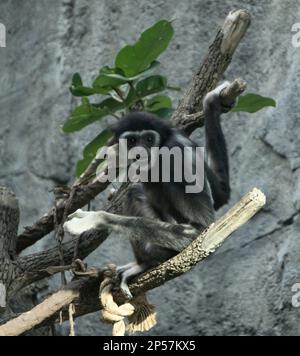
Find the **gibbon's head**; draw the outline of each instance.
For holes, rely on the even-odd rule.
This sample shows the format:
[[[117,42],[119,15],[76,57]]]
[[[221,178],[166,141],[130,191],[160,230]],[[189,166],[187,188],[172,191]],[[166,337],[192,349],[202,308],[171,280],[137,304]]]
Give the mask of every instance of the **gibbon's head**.
[[[127,141],[127,148],[130,149],[134,147],[145,147],[148,151],[152,147],[162,147],[166,141],[172,134],[172,129],[170,125],[154,115],[148,113],[140,112],[135,112],[129,114],[120,120],[112,129],[114,136],[114,140],[117,144],[117,142],[122,139]]]

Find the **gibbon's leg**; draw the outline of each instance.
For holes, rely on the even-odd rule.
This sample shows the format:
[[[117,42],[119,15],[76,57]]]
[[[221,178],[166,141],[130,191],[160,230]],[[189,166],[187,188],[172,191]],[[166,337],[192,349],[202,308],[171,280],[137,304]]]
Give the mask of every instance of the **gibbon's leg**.
[[[131,262],[125,265],[119,266],[118,266],[116,270],[117,270],[117,273],[122,273],[131,268],[135,266],[136,264],[136,262]]]
[[[132,248],[135,256],[136,262],[117,268],[117,271],[120,282],[119,287],[130,300],[132,297],[128,285],[129,282],[134,278],[171,257],[177,253],[173,250],[167,249],[154,244],[144,239],[138,240],[131,240]],[[143,185],[139,183],[131,185],[127,194],[123,208],[125,216],[148,218],[155,221],[160,221],[161,219],[149,203]]]
[[[229,86],[230,82],[225,82],[207,94],[203,101],[203,105],[205,117],[206,148],[208,153],[209,163],[207,169],[206,168],[208,178],[211,188],[214,201],[214,207],[216,210],[228,202],[230,195],[229,166],[227,148],[220,121],[221,114],[230,111],[236,102],[234,100],[229,107],[224,107],[221,102],[220,94],[225,88]]]
[[[128,299],[132,299],[132,295],[129,289],[128,285],[129,281],[146,271],[148,268],[148,266],[144,264],[140,264],[137,262],[133,262],[130,268],[127,269],[121,272],[117,270],[120,279],[120,283],[119,287]]]

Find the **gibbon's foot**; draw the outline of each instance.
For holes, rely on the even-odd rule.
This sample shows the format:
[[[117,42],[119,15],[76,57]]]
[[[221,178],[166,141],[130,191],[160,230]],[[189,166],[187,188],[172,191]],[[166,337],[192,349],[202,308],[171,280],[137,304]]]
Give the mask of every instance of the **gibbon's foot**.
[[[146,270],[146,267],[135,262],[131,262],[133,263],[125,264],[127,265],[117,267],[117,280],[119,281],[119,285],[115,287],[120,290],[128,300],[131,300],[133,297],[129,289],[128,284],[132,279],[136,277],[142,273]]]

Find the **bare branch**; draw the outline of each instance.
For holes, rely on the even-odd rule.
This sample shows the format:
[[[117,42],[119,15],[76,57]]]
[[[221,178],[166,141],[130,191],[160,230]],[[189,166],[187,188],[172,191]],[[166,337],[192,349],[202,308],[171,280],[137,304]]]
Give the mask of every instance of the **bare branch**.
[[[18,202],[16,198],[14,193],[9,189],[5,187],[0,187],[0,244],[0,262],[2,258],[13,259],[15,255],[16,247],[15,249],[16,244],[18,227],[19,221],[19,211]],[[0,271],[0,280],[3,280],[4,276],[1,276],[1,269]]]
[[[230,106],[235,99],[245,91],[247,85],[245,81],[241,79],[236,79],[225,89],[223,91],[220,95],[221,97],[222,103],[225,107]],[[205,116],[203,111],[192,114],[187,114],[183,115],[180,121],[181,126],[185,132],[192,132],[195,128],[200,127],[204,125]]]
[[[189,271],[198,263],[207,257],[217,249],[226,239],[230,235],[250,219],[265,205],[266,201],[265,195],[259,190],[255,188],[242,199],[222,217],[213,224],[197,238],[185,249],[175,257],[169,260],[139,277],[135,282],[130,285],[131,292],[136,296],[149,290],[158,287],[166,282],[183,274]],[[14,336],[19,335],[39,325],[44,321],[54,315],[65,306],[73,302],[75,303],[76,316],[78,316],[95,311],[101,308],[98,298],[99,283],[103,278],[103,273],[99,272],[97,278],[86,277],[72,282],[68,286],[54,294],[30,311],[21,315],[1,326],[0,327],[0,336],[5,336],[10,335]],[[120,294],[116,294],[116,301],[120,304],[125,302],[124,297]]]
[[[6,301],[9,296],[8,287],[13,283],[15,276],[15,267],[14,262],[17,233],[19,221],[19,211],[18,202],[13,192],[5,187],[0,187],[0,312],[4,311],[6,305]]]
[[[23,250],[32,245],[45,236],[51,232],[54,228],[54,207],[51,210],[33,225],[25,228],[24,232],[18,236],[17,247],[17,252],[19,253]],[[76,186],[76,191],[73,197],[71,204],[69,205],[68,214],[69,214],[86,205],[100,193],[106,189],[110,182],[104,182],[95,181],[83,186]],[[57,218],[58,222],[61,222],[65,208],[69,200],[66,199],[59,202],[57,208]]]
[[[203,121],[194,121],[190,122],[186,121],[185,116],[201,112],[203,99],[207,93],[213,89],[221,79],[224,73],[231,61],[234,53],[238,45],[245,34],[250,24],[250,14],[245,10],[231,11],[226,18],[222,28],[218,32],[213,42],[210,46],[207,56],[192,80],[191,84],[172,117],[172,122],[175,126],[189,134],[193,132],[199,125],[203,125]]]
[[[34,308],[30,311],[22,314],[18,317],[8,322],[0,327],[0,336],[14,336],[19,335],[23,333],[28,330],[31,330],[36,325],[40,324],[45,318],[49,317],[58,311],[63,307],[71,303],[74,299],[79,297],[79,288],[76,283],[76,287],[72,287],[72,285],[69,285],[68,289],[59,291],[53,295],[45,301]]]

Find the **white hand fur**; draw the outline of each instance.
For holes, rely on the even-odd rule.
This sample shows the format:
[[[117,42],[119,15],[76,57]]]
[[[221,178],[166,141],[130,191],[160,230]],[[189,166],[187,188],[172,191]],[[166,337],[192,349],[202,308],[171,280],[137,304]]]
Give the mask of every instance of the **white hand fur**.
[[[65,232],[69,233],[73,235],[79,235],[89,230],[94,229],[100,228],[104,223],[104,218],[101,211],[97,212],[89,212],[80,209],[73,213],[74,214],[69,215],[67,222],[65,222],[64,227]]]

